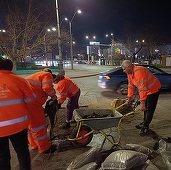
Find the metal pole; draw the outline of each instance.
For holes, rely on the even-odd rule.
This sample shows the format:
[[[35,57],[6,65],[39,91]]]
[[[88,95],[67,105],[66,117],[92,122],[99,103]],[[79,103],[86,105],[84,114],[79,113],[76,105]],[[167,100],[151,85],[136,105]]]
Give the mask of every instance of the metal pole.
[[[46,65],[47,67],[48,65],[47,52],[46,43],[46,34],[45,32],[44,39],[44,52]]]
[[[59,14],[58,9],[59,11],[58,4],[58,0],[56,0],[56,10],[57,24],[57,33],[58,37],[56,38],[58,38],[58,42],[59,56],[59,65],[58,63],[59,67],[59,72],[62,74],[64,74],[63,66],[62,59],[62,47],[61,40],[60,27],[59,18]]]
[[[72,34],[71,21],[69,22],[70,32],[70,53],[71,57],[70,55],[71,59],[71,69],[73,69],[73,45],[72,38]]]
[[[78,12],[75,12],[72,18],[69,22],[70,32],[70,53],[71,57],[70,55],[71,59],[71,69],[73,69],[73,48],[72,35],[72,22],[74,18],[77,13]]]
[[[111,59],[113,67],[114,65],[114,60],[113,56],[114,50],[113,52],[114,46],[114,40],[112,38],[111,47]]]

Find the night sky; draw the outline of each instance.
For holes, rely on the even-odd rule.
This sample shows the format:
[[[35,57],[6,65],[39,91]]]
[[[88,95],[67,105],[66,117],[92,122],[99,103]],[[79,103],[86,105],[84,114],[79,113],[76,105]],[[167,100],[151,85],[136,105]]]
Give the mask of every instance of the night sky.
[[[77,41],[81,42],[85,41],[85,34],[92,35],[96,35],[98,40],[102,42],[106,42],[105,34],[113,32],[116,39],[122,39],[124,35],[123,33],[126,28],[126,25],[131,24],[132,32],[141,31],[144,27],[150,24],[155,26],[159,33],[162,37],[163,41],[171,42],[171,2],[168,0],[157,0],[159,1],[153,0],[58,0],[59,4],[60,13],[60,17],[71,17],[76,9],[80,9],[84,12],[80,15],[76,15],[73,21],[72,27],[74,36],[77,40]]]
[[[170,0],[157,0],[159,1],[153,0],[58,0],[59,10],[59,16],[61,21],[65,17],[71,19],[76,10],[79,9],[82,11],[82,14],[77,14],[74,19],[72,23],[72,27],[73,35],[75,38],[77,43],[82,44],[86,43],[85,35],[90,35],[88,36],[96,35],[98,41],[102,43],[107,43],[108,40],[106,40],[105,34],[113,33],[116,40],[117,39],[124,39],[124,31],[127,27],[127,25],[131,25],[132,32],[141,32],[142,29],[148,25],[155,25],[155,27],[158,31],[158,33],[162,38],[163,42],[171,42],[171,4]],[[50,7],[55,14],[55,0],[43,0],[49,3]],[[0,0],[0,6],[4,1],[8,1],[12,3],[20,3],[21,5],[22,0]],[[0,28],[3,24],[3,18],[0,18]],[[0,9],[0,15],[4,10],[2,5]]]

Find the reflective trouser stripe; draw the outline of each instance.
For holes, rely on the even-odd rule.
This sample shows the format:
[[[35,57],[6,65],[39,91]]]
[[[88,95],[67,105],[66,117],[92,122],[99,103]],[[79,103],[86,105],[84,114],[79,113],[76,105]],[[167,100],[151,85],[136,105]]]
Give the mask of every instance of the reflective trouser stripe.
[[[31,132],[35,132],[40,130],[44,128],[46,128],[46,124],[43,125],[35,128],[33,128],[32,127]]]
[[[37,138],[34,138],[34,140],[39,141],[44,139],[47,138],[47,135],[42,136]]]

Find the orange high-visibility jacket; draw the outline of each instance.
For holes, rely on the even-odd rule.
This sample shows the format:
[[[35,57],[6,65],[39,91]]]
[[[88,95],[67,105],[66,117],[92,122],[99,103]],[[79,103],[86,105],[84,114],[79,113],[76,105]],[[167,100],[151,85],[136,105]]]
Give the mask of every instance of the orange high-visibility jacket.
[[[47,99],[49,95],[50,96],[52,97],[56,95],[56,92],[53,85],[53,77],[51,73],[44,71],[40,71],[42,72],[38,72],[30,75],[26,77],[26,79],[30,84],[34,93],[37,95],[35,101],[43,105]]]
[[[16,75],[12,72],[7,70],[0,70],[0,78],[1,76],[0,83],[0,137],[8,136],[14,134],[15,134],[27,128],[29,123],[29,113],[28,108],[31,107],[32,101],[33,101],[35,96],[33,93],[29,84],[25,79],[20,77]]]
[[[155,93],[161,88],[161,84],[159,80],[150,72],[148,68],[141,66],[135,66],[135,64],[133,68],[133,72],[132,74],[128,74],[128,97],[130,97],[131,98],[134,94],[135,87],[137,87],[139,93],[140,99],[141,101],[146,100],[148,94],[149,95]]]
[[[58,82],[56,87],[58,92],[59,92],[60,96],[59,100],[58,98],[58,103],[61,104],[67,99],[65,98],[69,98],[75,95],[80,89],[77,84],[70,79],[70,78],[65,76],[64,79],[63,79]]]

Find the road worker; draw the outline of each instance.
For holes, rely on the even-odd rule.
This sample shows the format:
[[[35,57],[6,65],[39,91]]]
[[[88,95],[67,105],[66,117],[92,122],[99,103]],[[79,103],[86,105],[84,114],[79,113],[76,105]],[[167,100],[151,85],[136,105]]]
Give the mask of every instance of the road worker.
[[[72,120],[73,112],[75,109],[79,108],[79,104],[78,103],[81,91],[80,90],[79,86],[72,80],[68,77],[60,74],[57,74],[55,79],[54,82],[56,84],[56,88],[60,96],[58,99],[58,109],[62,108],[61,107],[61,103],[62,105],[67,98],[69,98],[68,99],[66,107],[66,118],[65,122],[61,125],[58,127],[63,128],[69,128],[70,126],[70,121]]]
[[[12,72],[13,66],[12,61],[8,59],[4,59],[0,58],[0,78],[1,76],[0,83],[0,170],[10,170],[11,168],[10,160],[11,158],[10,154],[9,141],[10,140],[17,154],[19,165],[20,170],[30,170],[31,168],[30,154],[29,152],[27,134],[27,128],[29,124],[29,118],[30,116],[28,108],[31,108],[31,104],[35,97],[29,84],[24,78],[18,76]]]
[[[31,112],[32,112],[31,117],[31,121],[28,128],[28,139],[32,149],[38,149],[39,154],[40,153],[53,153],[56,149],[56,145],[51,145],[50,139],[48,138],[47,133],[47,127],[45,115],[43,106],[49,95],[54,102],[57,99],[56,92],[53,85],[53,75],[51,70],[47,68],[46,68],[41,71],[30,75],[26,77],[26,79],[30,84],[34,93],[36,94],[36,98],[34,101]]]
[[[121,65],[123,70],[127,75],[128,79],[128,98],[127,103],[130,103],[135,91],[135,88],[137,88],[139,93],[140,99],[140,110],[143,111],[144,111],[144,115],[143,122],[138,125],[136,125],[136,128],[141,129],[140,131],[140,135],[144,135],[148,132],[150,123],[151,123],[157,104],[160,91],[161,85],[160,81],[150,72],[148,68],[142,66],[138,66],[134,65],[128,60],[124,60]]]

